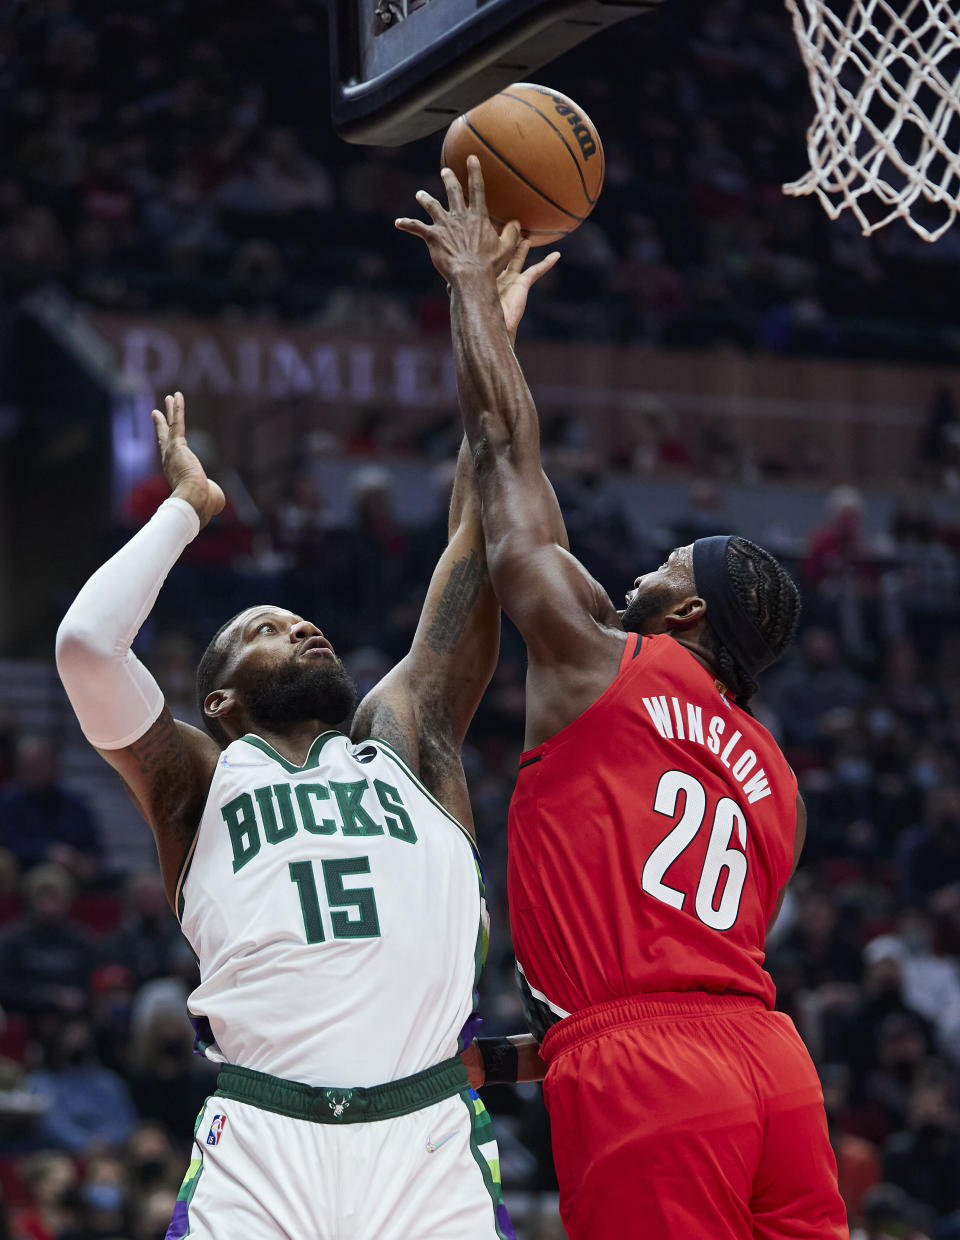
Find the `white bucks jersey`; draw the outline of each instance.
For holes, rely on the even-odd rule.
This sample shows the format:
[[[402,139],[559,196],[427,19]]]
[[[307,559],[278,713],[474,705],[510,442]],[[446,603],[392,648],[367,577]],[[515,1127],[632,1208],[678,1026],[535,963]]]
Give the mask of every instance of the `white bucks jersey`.
[[[472,842],[386,743],[373,739],[357,743],[332,730],[317,737],[302,768],[290,763],[261,739],[249,735],[228,745],[216,769],[194,845],[185,862],[177,891],[181,925],[200,962],[201,982],[188,1001],[201,1042],[209,1057],[312,1085],[369,1086],[413,1074],[454,1055],[472,1011],[487,935],[482,881]]]

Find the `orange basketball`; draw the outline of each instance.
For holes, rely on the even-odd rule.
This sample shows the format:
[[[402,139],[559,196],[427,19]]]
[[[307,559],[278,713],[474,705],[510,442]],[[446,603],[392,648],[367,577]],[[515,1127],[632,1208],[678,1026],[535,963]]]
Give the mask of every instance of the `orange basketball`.
[[[534,246],[551,244],[575,229],[591,213],[603,186],[605,162],[600,136],[587,114],[565,95],[542,86],[517,82],[455,120],[446,132],[441,155],[442,166],[451,167],[466,190],[467,181],[466,160],[471,153],[480,158],[490,215],[498,226],[516,218]]]

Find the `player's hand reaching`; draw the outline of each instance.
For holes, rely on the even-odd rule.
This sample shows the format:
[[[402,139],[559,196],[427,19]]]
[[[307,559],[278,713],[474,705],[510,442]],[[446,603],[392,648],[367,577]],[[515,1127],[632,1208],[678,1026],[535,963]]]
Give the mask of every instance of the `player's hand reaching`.
[[[430,217],[430,225],[419,219],[400,218],[395,221],[396,227],[422,239],[426,244],[435,267],[448,283],[469,271],[487,272],[495,280],[514,256],[520,239],[520,228],[516,221],[510,221],[499,234],[487,213],[483,180],[478,158],[471,156],[467,160],[469,202],[465,201],[462,188],[453,171],[447,168],[442,169],[441,176],[447,193],[448,209],[423,189],[416,194],[417,201]]]
[[[482,1056],[476,1040],[472,1040],[460,1053],[460,1057],[467,1071],[469,1085],[474,1089],[480,1089],[485,1083],[485,1071]]]
[[[531,287],[556,264],[561,254],[555,250],[539,262],[524,269],[531,243],[526,239],[521,239],[512,257],[497,280],[497,288],[511,344],[515,344],[518,327],[525,311],[528,294]]]
[[[152,414],[161,455],[162,468],[174,496],[186,500],[196,511],[202,528],[223,509],[225,502],[223,491],[217,483],[208,479],[199,460],[189,447],[185,437],[185,405],[182,393],[165,396],[165,414],[155,409]]]

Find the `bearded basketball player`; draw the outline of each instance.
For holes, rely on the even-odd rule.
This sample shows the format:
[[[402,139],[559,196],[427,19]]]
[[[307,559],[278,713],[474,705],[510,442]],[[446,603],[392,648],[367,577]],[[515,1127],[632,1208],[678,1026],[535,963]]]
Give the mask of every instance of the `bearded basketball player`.
[[[647,1240],[837,1240],[848,1235],[816,1072],[789,1018],[773,1010],[774,986],[763,968],[764,940],[803,845],[805,816],[795,777],[772,738],[747,710],[757,673],[777,659],[794,633],[800,603],[795,586],[772,556],[743,538],[719,536],[676,549],[658,570],[637,578],[623,614],[570,553],[561,514],[541,467],[536,409],[511,346],[496,293],[495,275],[518,241],[515,225],[498,234],[487,218],[479,162],[471,156],[467,206],[456,176],[444,169],[448,209],[424,192],[417,196],[431,223],[403,218],[396,226],[421,238],[451,289],[454,350],[462,414],[479,477],[489,570],[500,603],[524,637],[528,652],[526,742],[509,819],[508,892],[514,946],[533,1031],[541,1038],[563,1220],[571,1240],[642,1236]]]
[[[207,733],[174,720],[154,679],[130,649],[172,565],[225,500],[186,442],[184,398],[178,393],[153,415],[171,499],[83,588],[60,626],[56,649],[59,672],[86,736],[123,779],[155,836],[166,891],[199,962],[201,979],[189,1002],[199,1049],[222,1065],[216,1089],[197,1121],[193,1156],[167,1240],[302,1240],[307,1236],[333,1240],[485,1240],[514,1235],[501,1199],[496,1140],[458,1053],[466,1042],[487,933],[482,882],[460,752],[463,737],[496,662],[500,614],[486,574],[477,485],[468,452],[461,450],[451,504],[448,544],[432,577],[411,651],[358,706],[349,734],[341,729],[355,704],[354,687],[322,631],[309,620],[273,604],[252,605],[220,628],[200,661],[196,684]],[[501,277],[505,309],[515,328],[541,266],[522,271],[522,254]],[[507,1079],[542,1076],[534,1049],[491,1038],[491,1062],[511,1068]]]

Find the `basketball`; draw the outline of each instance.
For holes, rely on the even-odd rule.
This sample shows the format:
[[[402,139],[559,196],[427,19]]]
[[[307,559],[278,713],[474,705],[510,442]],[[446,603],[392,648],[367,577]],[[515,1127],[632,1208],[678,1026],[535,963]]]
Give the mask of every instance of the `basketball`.
[[[603,185],[605,162],[600,136],[587,114],[567,96],[538,84],[515,83],[456,119],[446,133],[441,154],[442,165],[452,169],[466,190],[468,155],[477,154],[481,164],[490,216],[499,227],[513,219],[519,220],[525,236],[536,246],[552,244],[574,230],[593,210]]]

